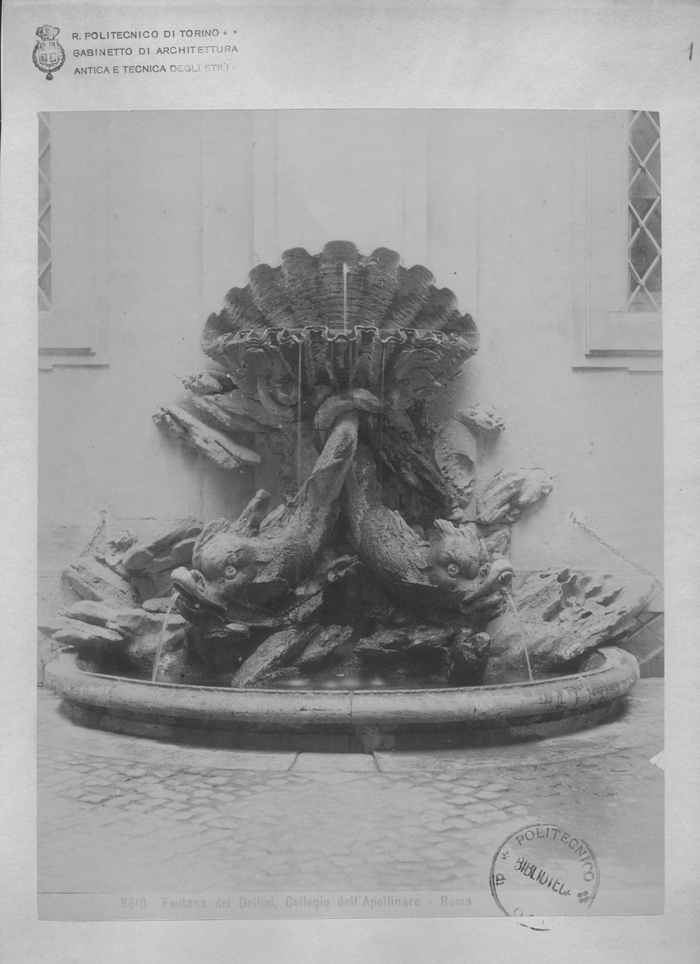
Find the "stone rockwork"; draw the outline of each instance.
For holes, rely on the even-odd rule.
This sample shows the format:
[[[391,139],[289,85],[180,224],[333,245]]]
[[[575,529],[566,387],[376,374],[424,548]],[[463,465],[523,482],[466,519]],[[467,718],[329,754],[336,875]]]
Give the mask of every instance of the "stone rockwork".
[[[525,508],[535,503],[550,493],[553,487],[552,480],[543,469],[536,467],[527,467],[516,470],[500,470],[490,481],[477,501],[477,523],[490,524],[501,522],[515,522],[520,516]]]
[[[235,687],[251,686],[261,682],[273,672],[292,663],[295,656],[299,655],[320,629],[316,626],[305,627],[291,627],[273,634],[267,638],[232,677],[231,685]]]
[[[207,370],[181,379],[183,385],[188,391],[194,395],[212,395],[230,391],[236,388],[235,384],[229,375],[222,371],[214,370]]]
[[[146,612],[155,613],[166,613],[170,605],[170,598],[164,596],[147,599],[142,603],[142,607]]]
[[[74,649],[80,658],[94,664],[103,664],[104,668],[144,671],[152,668],[157,648],[162,638],[162,652],[166,658],[182,648],[187,622],[180,614],[170,613],[166,624],[164,615],[150,613],[140,608],[118,608],[94,601],[83,600],[64,608],[58,618],[40,621],[39,630],[50,637],[58,647]]]
[[[227,470],[239,470],[243,467],[259,464],[260,456],[254,451],[236,442],[227,435],[195,418],[182,408],[177,406],[169,406],[162,409],[153,416],[156,423],[167,432],[203,454],[221,468]]]
[[[98,543],[92,550],[92,555],[101,563],[128,581],[128,574],[122,564],[123,558],[132,545],[137,541],[137,537],[131,532],[123,532],[109,539],[104,543]]]
[[[91,600],[122,607],[130,607],[139,605],[138,593],[129,582],[91,556],[86,556],[77,560],[64,571],[62,577],[63,586],[78,597],[85,600]]]
[[[129,610],[116,611],[106,624],[106,628],[118,632],[127,639],[131,641],[141,640],[159,636],[165,625],[165,638],[174,642],[183,640],[186,621],[183,617],[176,613],[170,613],[165,621],[163,616],[147,612],[139,607]]]
[[[52,636],[54,643],[75,650],[79,657],[100,664],[108,671],[108,667],[116,669],[126,666],[125,651],[126,647],[124,637],[119,633],[100,626],[75,621],[71,627],[55,631]]]
[[[122,560],[122,564],[128,572],[155,571],[174,568],[191,558],[193,543],[203,528],[202,523],[192,517],[188,517],[165,529],[148,541],[138,541],[129,548]]]
[[[75,621],[64,616],[59,615],[54,617],[40,618],[38,622],[38,630],[45,635],[50,637],[61,630],[71,630],[75,628]],[[86,620],[87,625],[101,625],[93,622],[89,624]]]
[[[570,672],[588,655],[601,646],[613,644],[621,640],[634,624],[634,617],[642,611],[655,591],[655,583],[651,578],[637,574],[625,574],[624,580],[610,574],[596,573],[580,573],[564,568],[534,574],[528,577],[513,598],[518,611],[518,617],[510,610],[489,626],[491,648],[487,677],[497,677],[504,671],[526,671],[522,637],[523,631],[533,672]]]
[[[487,437],[494,436],[505,430],[506,425],[504,420],[491,405],[478,404],[456,412],[454,417],[476,434]]]
[[[382,629],[359,641],[354,648],[354,655],[359,662],[361,675],[366,678],[374,677],[386,685],[410,684],[467,686],[480,684],[487,666],[490,640],[486,633],[475,634],[465,628],[414,625],[401,630]]]
[[[203,414],[214,421],[219,428],[232,433],[255,433],[276,431],[274,427],[252,418],[246,414],[233,411],[231,407],[226,405],[226,397],[207,395],[194,395],[190,400],[191,404]]]
[[[76,620],[95,625],[105,627],[107,624],[119,611],[115,606],[107,603],[90,600],[81,600],[63,608],[60,612],[61,615],[75,621]]]
[[[203,529],[202,523],[192,517],[186,517],[169,526],[165,527],[152,538],[145,540],[136,540],[125,553],[121,559],[120,564],[126,576],[137,588],[142,600],[170,594],[172,590],[171,574],[174,569],[191,563],[193,548],[197,537]]]
[[[353,627],[345,625],[330,625],[324,627],[320,627],[318,631],[307,644],[295,660],[295,666],[303,673],[309,672],[314,673],[336,658],[353,636]]]

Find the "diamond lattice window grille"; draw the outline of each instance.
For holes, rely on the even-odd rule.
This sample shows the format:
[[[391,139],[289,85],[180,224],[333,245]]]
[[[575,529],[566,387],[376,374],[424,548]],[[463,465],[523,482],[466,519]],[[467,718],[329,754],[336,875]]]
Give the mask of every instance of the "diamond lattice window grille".
[[[39,113],[38,198],[38,307],[40,311],[50,310],[52,305],[51,213],[51,131],[49,115]]]
[[[631,111],[629,121],[629,177],[628,200],[629,235],[627,260],[629,285],[627,311],[632,312],[660,312],[662,304],[661,275],[661,192],[660,125],[658,112]]]

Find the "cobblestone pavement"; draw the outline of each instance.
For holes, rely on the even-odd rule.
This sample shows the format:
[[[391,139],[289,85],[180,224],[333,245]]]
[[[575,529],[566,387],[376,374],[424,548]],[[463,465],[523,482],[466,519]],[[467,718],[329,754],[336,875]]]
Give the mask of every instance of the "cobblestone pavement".
[[[265,753],[186,748],[82,729],[61,716],[57,697],[39,690],[39,891],[45,893],[133,893],[219,891],[318,891],[483,890],[495,850],[511,832],[535,822],[551,822],[585,839],[597,856],[606,887],[631,894],[663,885],[663,771],[648,761],[662,749],[662,680],[649,680],[638,683],[624,719],[579,734],[521,746],[453,751],[364,755]]]

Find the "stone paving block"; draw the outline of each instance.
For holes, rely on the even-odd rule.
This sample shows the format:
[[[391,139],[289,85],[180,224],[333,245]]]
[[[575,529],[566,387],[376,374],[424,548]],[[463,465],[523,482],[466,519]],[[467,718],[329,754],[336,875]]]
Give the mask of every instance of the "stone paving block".
[[[504,811],[501,810],[497,810],[490,815],[490,819],[493,821],[500,821],[512,819],[510,815]]]
[[[362,862],[361,858],[350,855],[337,855],[331,858],[331,862],[336,866],[349,867],[360,865]]]
[[[146,825],[142,825],[132,822],[124,827],[122,832],[126,834],[130,837],[142,836],[151,833],[151,828]]]
[[[468,815],[479,813],[490,813],[494,812],[495,808],[494,804],[483,802],[478,803],[474,802],[464,807],[464,812]]]
[[[478,825],[486,824],[492,822],[498,810],[490,813],[478,813],[471,814],[469,819],[474,823]]]
[[[83,787],[69,787],[61,791],[61,795],[77,799],[81,797],[84,792]]]
[[[113,779],[114,774],[113,770],[106,767],[100,767],[100,769],[95,770],[92,774],[96,777],[104,777],[109,779]]]
[[[146,814],[152,811],[153,807],[146,802],[138,802],[130,805],[129,812],[132,813]]]
[[[174,827],[168,823],[157,827],[157,835],[159,839],[162,838],[171,841],[180,836],[186,832],[186,828],[180,826]]]
[[[224,829],[236,830],[240,828],[240,821],[239,821],[218,817],[209,821],[209,826]]]
[[[454,872],[447,870],[431,870],[431,880],[437,883],[444,883],[450,880],[455,876]]]
[[[297,757],[292,768],[293,774],[306,773],[366,773],[377,774],[378,768],[373,755],[369,754],[338,754],[302,752]]]
[[[441,862],[443,858],[433,847],[424,847],[417,851],[417,856],[432,862]]]
[[[183,806],[189,805],[189,798],[187,794],[182,793],[172,790],[172,788],[167,788],[168,798],[172,805]]]
[[[435,821],[427,824],[425,824],[425,828],[436,833],[440,833],[445,827],[445,823],[441,821],[439,822]]]
[[[305,775],[308,780],[318,783],[328,785],[337,785],[353,783],[358,780],[358,774],[351,772],[315,771],[317,772],[309,772]]]

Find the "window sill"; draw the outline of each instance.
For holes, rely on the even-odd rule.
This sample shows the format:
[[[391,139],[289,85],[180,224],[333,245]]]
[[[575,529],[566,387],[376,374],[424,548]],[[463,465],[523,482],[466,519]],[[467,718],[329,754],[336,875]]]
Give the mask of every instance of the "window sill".
[[[51,371],[56,367],[108,367],[109,363],[106,351],[86,349],[62,349],[40,348],[38,355],[38,371]]]
[[[572,370],[583,372],[612,370],[619,371],[627,371],[631,373],[659,373],[663,372],[662,356],[660,352],[641,353],[632,355],[624,352],[590,352],[578,354],[572,361]]]

